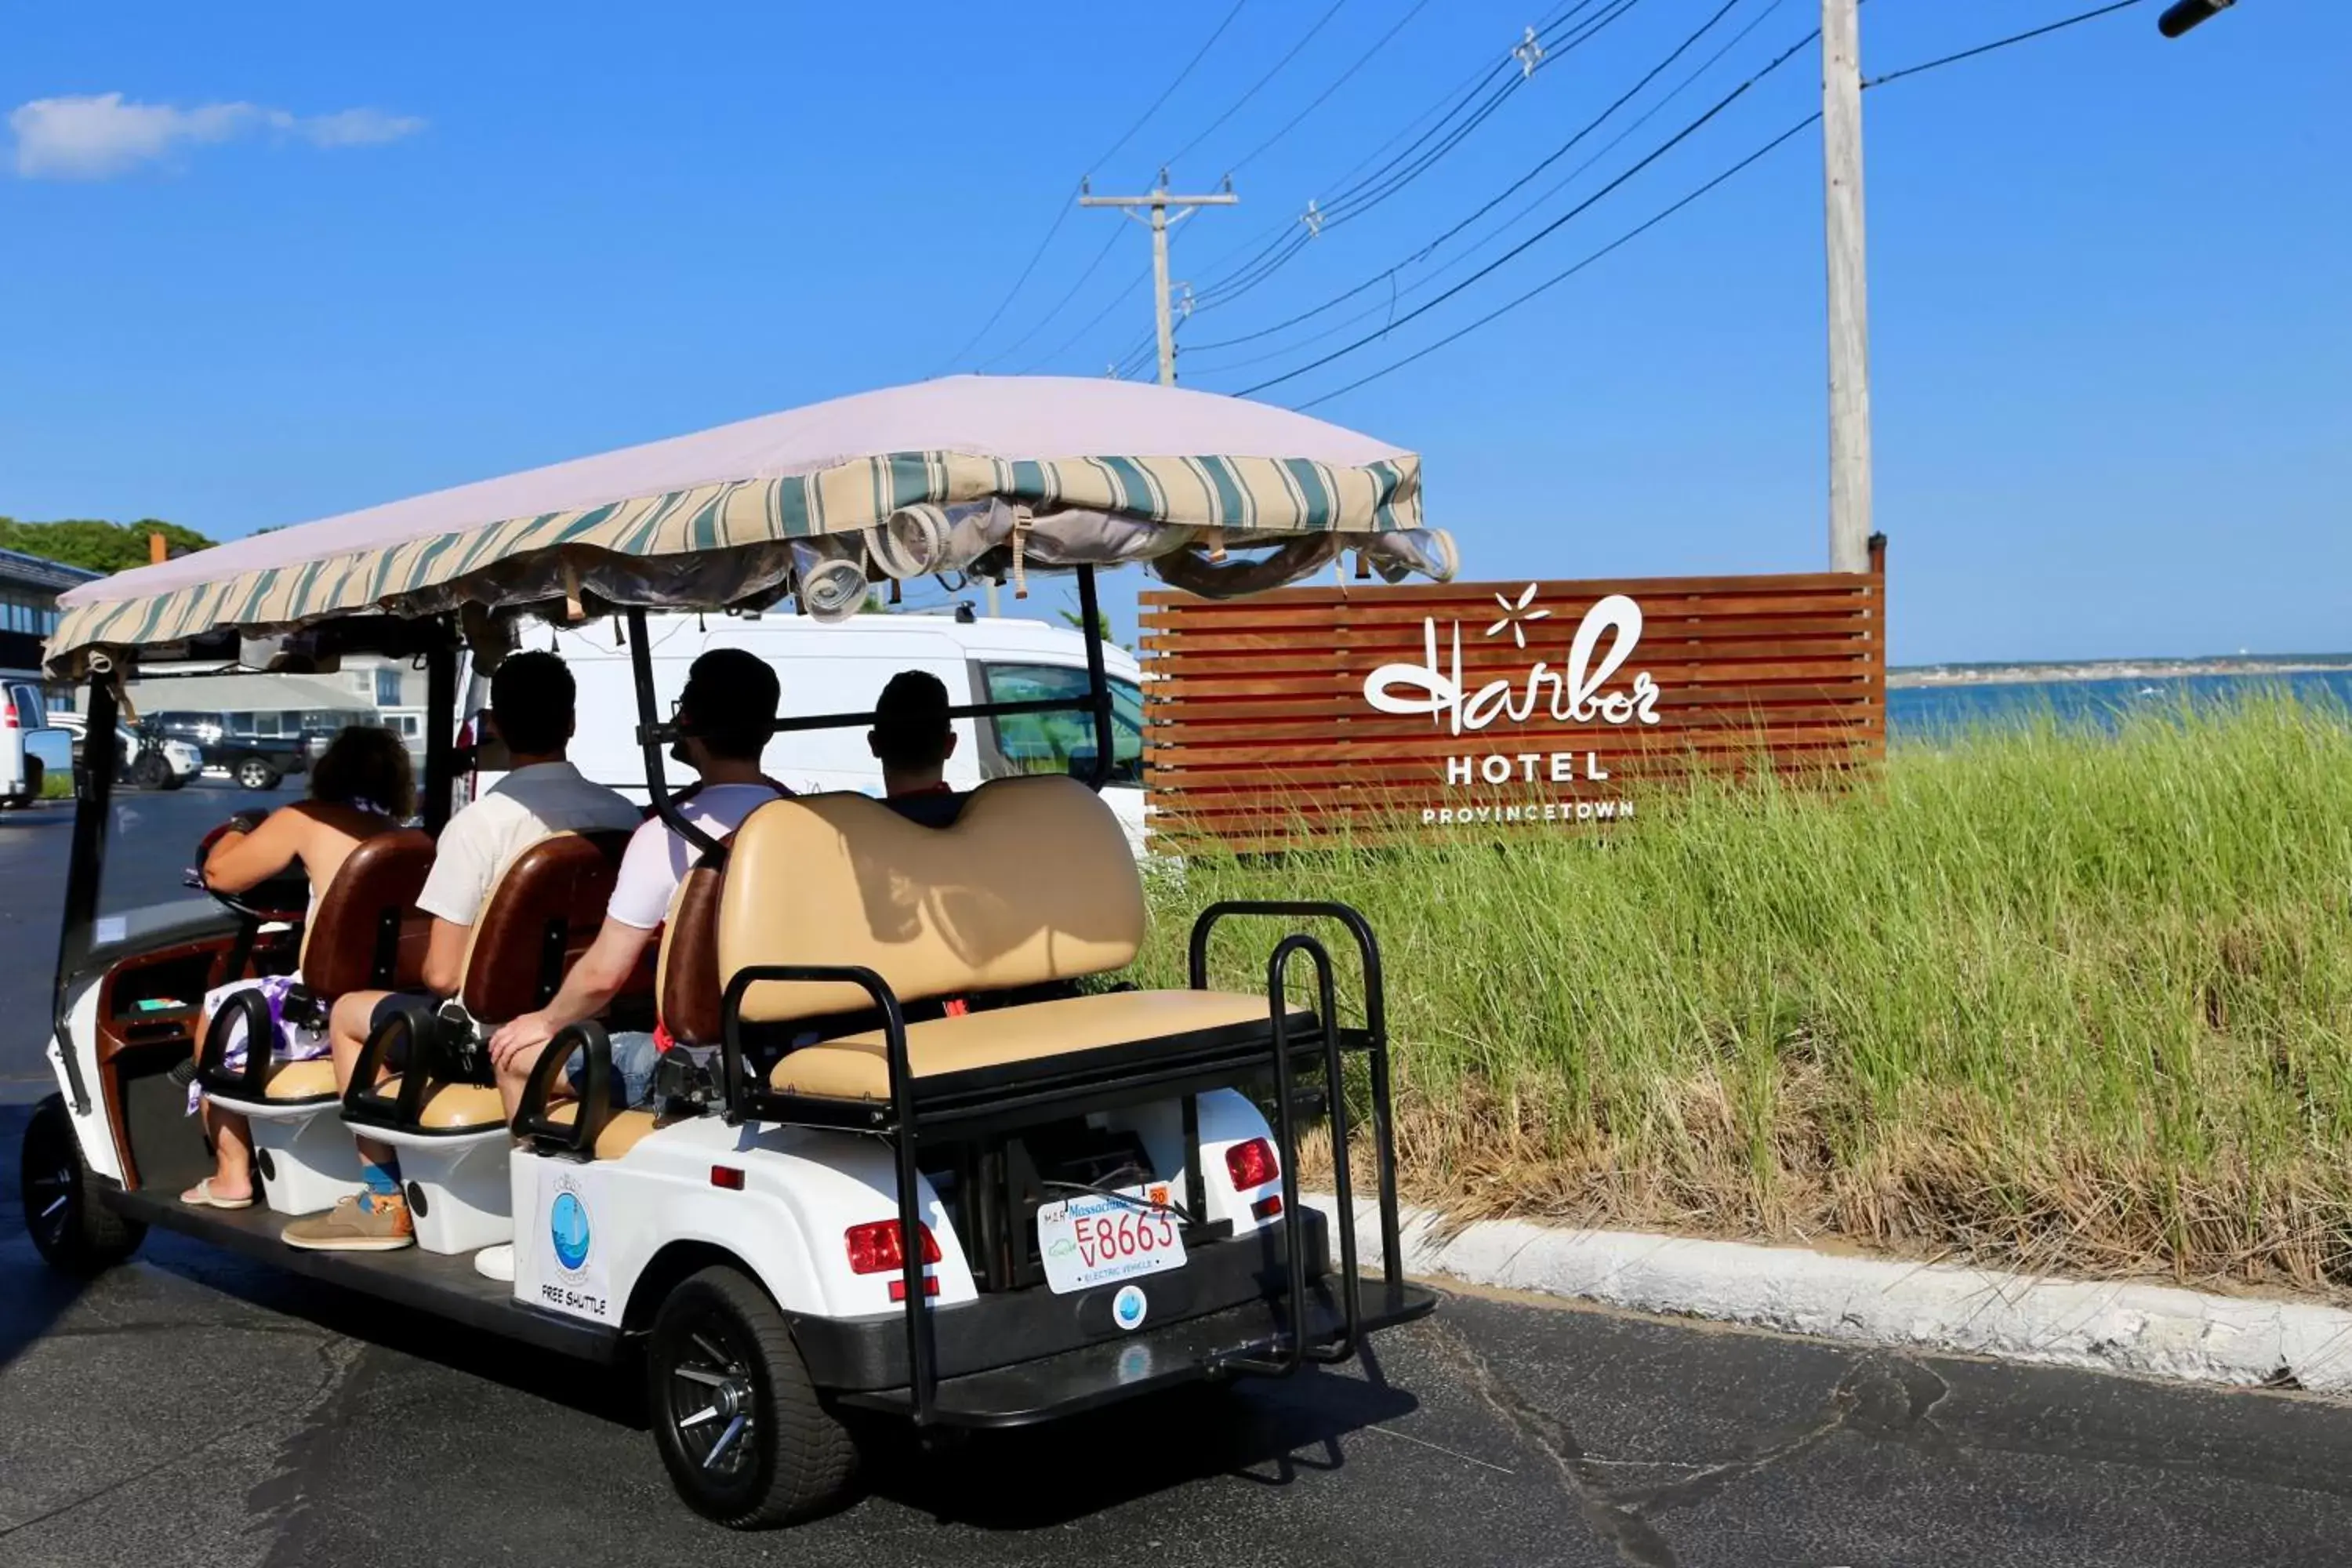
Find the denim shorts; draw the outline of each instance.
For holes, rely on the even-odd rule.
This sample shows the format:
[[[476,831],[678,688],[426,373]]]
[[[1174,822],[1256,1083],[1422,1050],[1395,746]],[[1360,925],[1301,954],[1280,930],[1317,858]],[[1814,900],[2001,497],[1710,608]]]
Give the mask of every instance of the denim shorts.
[[[651,1032],[620,1031],[609,1035],[611,1071],[607,1085],[609,1097],[616,1108],[625,1109],[644,1103],[650,1096],[652,1078],[660,1054]],[[576,1095],[583,1090],[585,1072],[585,1056],[581,1054],[566,1070]]]

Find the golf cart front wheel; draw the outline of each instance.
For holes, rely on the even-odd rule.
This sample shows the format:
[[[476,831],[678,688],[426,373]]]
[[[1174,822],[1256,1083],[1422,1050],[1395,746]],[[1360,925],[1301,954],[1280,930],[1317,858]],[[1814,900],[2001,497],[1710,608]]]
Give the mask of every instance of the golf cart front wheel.
[[[144,1223],[125,1218],[106,1205],[83,1157],[62,1096],[53,1094],[37,1106],[25,1131],[20,1165],[20,1191],[26,1224],[37,1250],[50,1266],[75,1274],[92,1274],[129,1258],[146,1234]]]
[[[236,783],[242,788],[252,791],[264,792],[276,789],[280,782],[280,773],[260,758],[248,757],[239,761],[235,767],[233,775]]]
[[[850,1498],[857,1457],[850,1434],[818,1397],[781,1313],[759,1285],[736,1268],[719,1266],[704,1269],[675,1287],[656,1315],[647,1346],[648,1414],[662,1457],[680,1496],[699,1513],[733,1529],[752,1529],[799,1521],[830,1510]]]

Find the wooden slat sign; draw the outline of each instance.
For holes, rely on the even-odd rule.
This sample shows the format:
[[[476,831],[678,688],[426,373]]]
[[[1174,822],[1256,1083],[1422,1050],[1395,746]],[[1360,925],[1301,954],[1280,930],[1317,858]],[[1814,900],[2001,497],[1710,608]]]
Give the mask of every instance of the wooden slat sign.
[[[1869,573],[1292,589],[1227,602],[1157,590],[1143,595],[1147,782],[1155,836],[1265,848],[1328,831],[1517,831],[1620,821],[1635,814],[1634,782],[1701,765],[1836,773],[1884,757],[1885,729],[1884,545],[1874,540]]]

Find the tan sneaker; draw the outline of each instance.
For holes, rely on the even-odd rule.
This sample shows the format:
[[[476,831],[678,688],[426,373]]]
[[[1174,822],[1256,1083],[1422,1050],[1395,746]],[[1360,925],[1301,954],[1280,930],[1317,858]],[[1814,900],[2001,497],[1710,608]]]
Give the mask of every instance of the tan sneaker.
[[[414,1245],[414,1223],[404,1196],[368,1193],[344,1197],[329,1213],[287,1225],[281,1237],[288,1245],[302,1249],[369,1251],[394,1250]]]

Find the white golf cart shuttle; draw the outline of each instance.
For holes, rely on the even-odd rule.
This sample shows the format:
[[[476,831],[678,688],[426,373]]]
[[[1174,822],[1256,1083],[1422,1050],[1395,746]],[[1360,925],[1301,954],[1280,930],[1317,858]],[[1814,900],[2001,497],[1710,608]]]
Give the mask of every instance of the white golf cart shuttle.
[[[155,1223],[469,1327],[601,1362],[642,1362],[652,1430],[679,1492],[698,1510],[739,1527],[803,1518],[847,1495],[856,1458],[845,1416],[878,1412],[929,1431],[1030,1424],[1188,1381],[1271,1374],[1354,1357],[1366,1333],[1430,1311],[1434,1299],[1400,1275],[1381,954],[1367,923],[1341,905],[1228,904],[1202,911],[1191,934],[1189,989],[1146,991],[1120,980],[1146,937],[1140,872],[1099,786],[1114,752],[1095,568],[1148,559],[1165,579],[1220,595],[1280,585],[1355,550],[1385,575],[1452,574],[1451,541],[1421,527],[1414,458],[1303,416],[1202,394],[1089,381],[960,378],[857,397],[242,541],[78,590],[46,655],[54,676],[89,680],[89,723],[103,734],[136,659],[236,653],[239,637],[280,636],[278,663],[320,668],[358,650],[423,659],[430,689],[424,827],[364,843],[303,921],[300,886],[254,890],[204,921],[94,920],[115,763],[98,747],[80,778],[51,1055],[62,1089],[32,1120],[23,1152],[28,1223],[45,1258],[80,1269],[121,1259]],[[958,705],[955,718],[1076,713],[1096,739],[1067,773],[991,779],[941,827],[851,793],[777,799],[718,844],[680,813],[664,769],[676,732],[656,698],[646,611],[796,605],[821,621],[863,605],[866,569],[1000,579],[1075,571],[1089,678],[1082,698]],[[702,852],[668,912],[656,964],[606,1017],[558,1037],[508,1126],[482,1053],[490,1028],[546,1002],[601,921],[624,835],[556,834],[505,869],[476,923],[457,996],[387,1021],[341,1096],[327,1062],[225,1064],[223,1021],[198,1049],[192,998],[233,978],[301,971],[298,1004],[415,983],[424,923],[414,906],[453,793],[458,649],[493,664],[525,614],[566,625],[613,616],[630,651],[652,809]],[[419,1246],[393,1253],[306,1252],[283,1246],[283,1224],[357,1189],[353,1129],[398,1146]],[[175,1201],[210,1158],[183,1101],[190,1056],[207,1091],[253,1121],[264,1202],[235,1213]],[[648,1107],[612,1108],[607,1028],[646,1024],[657,1009],[671,1036]],[[1368,1111],[1386,1272],[1359,1275],[1349,1153],[1350,1104]],[[1330,1119],[1339,1234],[1298,1197],[1297,1132],[1309,1115]],[[1212,937],[1242,927],[1267,942],[1263,990],[1210,988]],[[1353,944],[1364,995],[1346,1024],[1331,957],[1309,924]],[[511,1239],[513,1283],[484,1279],[469,1254]],[[864,712],[781,720],[778,730],[870,725]],[[250,994],[223,1011],[265,1038],[266,1005]],[[554,1098],[559,1072],[584,1063],[582,1098]]]

